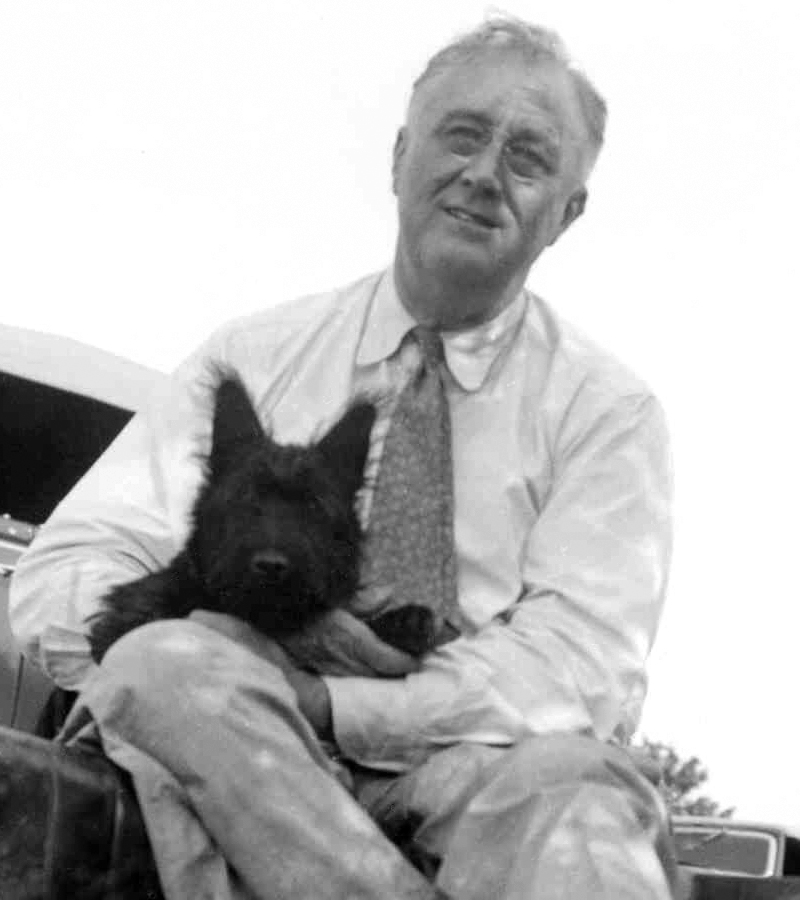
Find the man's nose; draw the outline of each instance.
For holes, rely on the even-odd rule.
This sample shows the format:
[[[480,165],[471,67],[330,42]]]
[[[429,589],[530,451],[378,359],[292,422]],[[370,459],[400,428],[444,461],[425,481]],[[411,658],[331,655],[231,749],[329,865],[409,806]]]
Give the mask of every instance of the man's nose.
[[[502,148],[492,141],[470,157],[462,172],[462,179],[467,185],[489,193],[499,193],[501,189]]]

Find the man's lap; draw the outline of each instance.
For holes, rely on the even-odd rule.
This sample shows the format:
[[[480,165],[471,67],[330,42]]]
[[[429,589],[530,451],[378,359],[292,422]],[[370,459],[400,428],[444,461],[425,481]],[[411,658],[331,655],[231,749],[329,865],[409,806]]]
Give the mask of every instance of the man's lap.
[[[383,845],[388,844],[336,779],[337,770],[297,709],[292,690],[279,670],[229,639],[193,622],[175,620],[150,624],[118,641],[83,696],[109,746],[127,746],[125,766],[141,752],[184,788],[190,804],[234,867],[257,872],[264,845],[245,830],[262,826],[282,835],[278,868],[319,867],[319,876],[343,868],[342,885],[347,885],[348,846],[353,868],[371,865],[394,881],[403,869]],[[495,884],[514,869],[513,855],[534,856],[552,841],[573,841],[573,852],[594,852],[584,845],[594,827],[596,847],[605,827],[611,841],[640,839],[651,849],[665,834],[663,810],[654,791],[623,751],[578,734],[532,737],[511,748],[461,744],[435,751],[419,768],[395,778],[355,767],[353,794],[372,819],[430,876],[443,859],[442,876],[467,897],[462,872],[473,884],[478,877]],[[592,813],[596,821],[563,822]],[[526,863],[519,878],[536,877]],[[170,819],[159,809],[160,828]],[[267,809],[267,818],[259,819],[259,807]],[[154,789],[151,776],[139,779]],[[416,890],[411,876],[408,897]]]
[[[161,872],[168,866],[177,885],[200,885],[209,870],[218,880],[219,860],[208,860],[216,852],[241,876],[249,896],[302,897],[310,884],[316,897],[378,897],[382,884],[398,884],[397,897],[432,897],[431,889],[383,836],[336,777],[337,769],[296,707],[294,693],[279,670],[223,635],[188,620],[155,622],[130,633],[113,646],[81,696],[65,731],[77,727],[89,712],[108,756],[132,774]],[[188,887],[175,896],[194,896]],[[212,896],[241,896],[230,892]]]

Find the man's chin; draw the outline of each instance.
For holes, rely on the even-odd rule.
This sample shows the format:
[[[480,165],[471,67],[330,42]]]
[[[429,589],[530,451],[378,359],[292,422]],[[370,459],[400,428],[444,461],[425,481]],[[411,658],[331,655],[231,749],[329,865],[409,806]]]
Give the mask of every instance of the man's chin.
[[[446,292],[450,289],[461,291],[469,290],[494,293],[505,290],[509,280],[513,280],[516,261],[504,257],[497,246],[455,240],[451,238],[425,242],[416,248],[417,252],[405,257],[411,273],[415,271],[425,280],[438,283],[439,288]],[[404,254],[401,248],[401,259]]]
[[[501,267],[497,258],[490,254],[464,251],[442,253],[438,254],[434,261],[435,267],[444,278],[448,278],[459,283],[467,281],[475,285],[489,285],[500,280]]]

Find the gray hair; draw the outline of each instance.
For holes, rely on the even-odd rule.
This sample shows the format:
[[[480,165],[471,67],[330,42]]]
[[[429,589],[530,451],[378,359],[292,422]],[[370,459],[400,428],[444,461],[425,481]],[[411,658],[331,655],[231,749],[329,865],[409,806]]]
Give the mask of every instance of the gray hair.
[[[516,53],[530,63],[551,62],[561,66],[572,82],[586,129],[589,153],[586,162],[586,175],[590,171],[603,144],[607,114],[606,102],[588,78],[570,56],[562,40],[555,32],[508,15],[493,15],[472,31],[454,40],[432,56],[424,70],[413,84],[410,108],[412,108],[420,87],[451,67],[471,61],[488,51],[499,48],[510,54]]]

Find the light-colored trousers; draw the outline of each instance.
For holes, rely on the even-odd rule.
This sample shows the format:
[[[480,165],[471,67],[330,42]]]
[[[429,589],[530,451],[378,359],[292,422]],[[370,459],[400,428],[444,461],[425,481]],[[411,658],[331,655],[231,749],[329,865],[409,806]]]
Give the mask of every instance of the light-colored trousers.
[[[571,899],[664,900],[678,894],[663,805],[657,793],[622,750],[579,735],[536,736],[509,748],[462,744],[438,751],[417,769],[399,777],[359,773],[347,787],[296,706],[295,695],[280,671],[236,642],[194,621],[171,620],[150,624],[126,635],[109,650],[100,669],[82,694],[65,730],[66,738],[85,740],[99,735],[108,756],[132,774],[168,900],[245,900],[381,900],[448,896],[457,900]],[[433,885],[385,835],[402,836],[427,869],[441,860]]]

